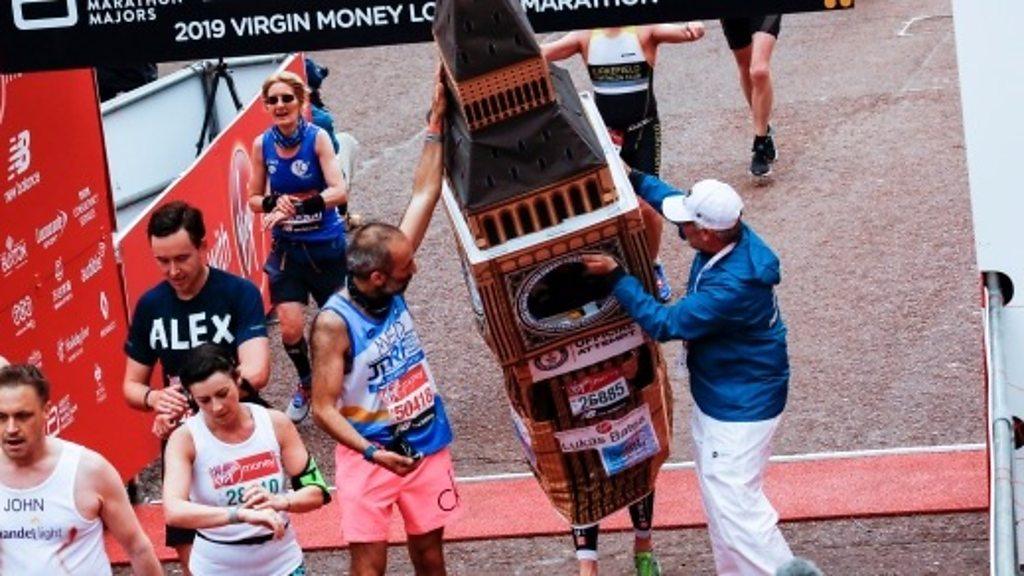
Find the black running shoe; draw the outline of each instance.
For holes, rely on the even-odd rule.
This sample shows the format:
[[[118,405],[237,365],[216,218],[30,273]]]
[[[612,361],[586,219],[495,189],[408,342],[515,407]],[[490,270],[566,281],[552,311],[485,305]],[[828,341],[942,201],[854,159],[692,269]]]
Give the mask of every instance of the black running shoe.
[[[750,173],[756,177],[765,177],[771,174],[771,164],[776,154],[773,142],[769,136],[756,136],[752,148],[752,157],[750,167]]]
[[[768,156],[770,162],[774,162],[778,159],[778,155],[774,140],[774,132],[771,126],[768,124],[767,131],[767,141],[769,152]]]

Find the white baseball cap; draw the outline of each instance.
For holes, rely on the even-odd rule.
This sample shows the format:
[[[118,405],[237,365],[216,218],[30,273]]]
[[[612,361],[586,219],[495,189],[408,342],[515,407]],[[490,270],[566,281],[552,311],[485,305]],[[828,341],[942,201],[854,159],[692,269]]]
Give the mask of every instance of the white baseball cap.
[[[730,229],[738,223],[743,207],[743,202],[738,194],[730,185],[714,179],[706,179],[695,184],[688,195],[673,195],[665,199],[662,204],[662,212],[667,219],[675,223],[693,222],[703,228],[717,231]]]

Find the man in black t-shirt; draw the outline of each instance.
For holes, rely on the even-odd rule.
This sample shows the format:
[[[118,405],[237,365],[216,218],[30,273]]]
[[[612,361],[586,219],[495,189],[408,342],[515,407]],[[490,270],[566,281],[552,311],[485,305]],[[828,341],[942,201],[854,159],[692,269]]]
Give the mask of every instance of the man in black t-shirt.
[[[153,254],[166,279],[141,296],[135,308],[125,348],[127,362],[123,386],[128,405],[140,410],[156,410],[154,432],[163,440],[189,411],[189,402],[177,381],[177,374],[188,352],[204,343],[211,342],[232,350],[238,357],[240,374],[253,397],[268,382],[270,354],[262,296],[253,282],[208,266],[204,224],[200,210],[177,200],[159,208],[151,215],[147,230]],[[186,572],[194,531],[168,527],[166,545],[176,548],[183,568]],[[153,368],[159,360],[163,374],[163,387],[154,389],[149,386]]]

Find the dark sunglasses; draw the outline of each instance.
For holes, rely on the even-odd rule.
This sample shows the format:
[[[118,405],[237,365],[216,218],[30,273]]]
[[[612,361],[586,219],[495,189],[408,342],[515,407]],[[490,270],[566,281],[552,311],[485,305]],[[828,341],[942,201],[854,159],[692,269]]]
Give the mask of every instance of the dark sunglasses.
[[[268,105],[276,105],[280,99],[281,103],[287,104],[292,103],[297,98],[291,94],[283,94],[281,95],[276,95],[266,96],[264,99],[264,103]]]

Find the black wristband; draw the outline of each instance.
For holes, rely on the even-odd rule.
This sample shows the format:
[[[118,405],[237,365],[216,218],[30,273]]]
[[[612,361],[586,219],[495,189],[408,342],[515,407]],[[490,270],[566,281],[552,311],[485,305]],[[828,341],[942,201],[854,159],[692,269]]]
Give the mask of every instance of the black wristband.
[[[296,213],[302,215],[318,214],[326,210],[326,204],[322,195],[318,194],[314,194],[314,195],[301,201],[296,207]]]
[[[267,194],[262,197],[261,205],[263,212],[268,213],[274,210],[277,203],[278,195],[274,194]]]
[[[149,411],[154,409],[148,405],[148,399],[149,395],[153,392],[153,388],[148,388],[144,395],[143,402],[144,410]]]

